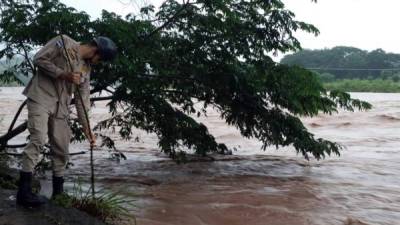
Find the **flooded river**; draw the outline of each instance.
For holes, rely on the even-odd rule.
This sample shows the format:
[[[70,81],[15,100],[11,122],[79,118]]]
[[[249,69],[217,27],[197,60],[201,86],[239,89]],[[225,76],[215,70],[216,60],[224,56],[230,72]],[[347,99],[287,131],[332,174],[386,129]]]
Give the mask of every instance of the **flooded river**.
[[[367,112],[341,112],[332,116],[324,115],[302,119],[308,128],[318,136],[340,143],[346,147],[342,152],[341,157],[330,157],[320,161],[306,161],[291,148],[276,149],[272,147],[262,152],[260,142],[242,138],[237,131],[220,120],[217,113],[210,111],[208,117],[198,119],[207,125],[218,141],[226,143],[234,151],[232,156],[215,156],[216,160],[211,162],[195,162],[178,165],[167,158],[158,149],[156,136],[138,130],[133,133],[140,138],[140,142],[126,142],[119,139],[116,143],[117,148],[125,153],[128,159],[120,162],[110,160],[105,150],[95,152],[97,181],[100,186],[119,192],[129,198],[136,199],[136,214],[139,225],[356,225],[364,224],[373,225],[400,225],[400,94],[353,93],[353,97],[369,101],[375,107]],[[23,98],[20,88],[0,88],[0,133],[4,133]],[[69,180],[78,177],[89,178],[89,154],[72,157],[73,166],[68,172]],[[93,110],[92,120],[97,121],[107,118],[107,110],[104,103],[98,103]],[[72,144],[71,152],[81,151],[88,147],[88,143]],[[16,138],[11,143],[21,143],[26,139],[23,135]],[[19,121],[26,119],[26,110]]]

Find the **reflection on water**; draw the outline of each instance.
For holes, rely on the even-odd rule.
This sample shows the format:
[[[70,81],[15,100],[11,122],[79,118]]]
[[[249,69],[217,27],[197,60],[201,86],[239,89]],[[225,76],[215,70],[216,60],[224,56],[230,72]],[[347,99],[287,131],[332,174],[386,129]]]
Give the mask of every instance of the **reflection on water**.
[[[158,151],[156,137],[140,131],[134,131],[141,141],[129,143],[117,140],[117,147],[128,155],[128,160],[119,163],[109,160],[105,151],[100,151],[95,154],[97,179],[101,186],[118,191],[130,198],[136,198],[138,222],[144,225],[253,225],[300,225],[304,224],[321,225],[360,225],[364,224],[395,225],[400,224],[400,150],[400,94],[386,94],[354,93],[353,96],[371,102],[375,108],[367,112],[341,112],[333,116],[321,115],[314,118],[302,118],[308,128],[318,136],[342,143],[346,148],[340,157],[330,157],[321,161],[305,161],[290,148],[276,149],[272,147],[264,152],[260,150],[261,145],[258,141],[241,138],[235,129],[224,124],[215,112],[210,111],[208,117],[198,119],[207,125],[220,142],[226,142],[231,149],[237,149],[232,156],[215,156],[215,161],[200,162],[178,165],[171,161]],[[0,132],[4,133],[23,98],[18,89],[2,88],[0,94],[1,113]],[[88,155],[80,155],[72,159],[75,165],[69,171],[69,177],[89,177]],[[107,117],[107,110],[102,102],[93,111],[93,120],[100,120]],[[71,151],[79,151],[87,147],[86,143],[73,145]],[[18,137],[14,142],[21,142],[25,137]],[[21,121],[27,116],[25,111]]]

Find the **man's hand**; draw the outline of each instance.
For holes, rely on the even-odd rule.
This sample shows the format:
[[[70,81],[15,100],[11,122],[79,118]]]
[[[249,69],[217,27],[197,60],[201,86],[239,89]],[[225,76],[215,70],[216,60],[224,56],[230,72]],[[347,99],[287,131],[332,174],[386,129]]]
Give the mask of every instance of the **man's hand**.
[[[79,85],[81,82],[81,73],[77,72],[66,72],[60,75],[60,79],[62,79],[74,84]]]
[[[92,131],[87,130],[84,132],[86,136],[90,143],[91,148],[92,147],[95,147],[96,145],[96,138]]]
[[[89,136],[90,134],[89,142],[90,140],[90,145],[91,147],[95,147],[96,145],[96,138],[94,134],[92,134],[94,133],[90,131],[90,132]]]

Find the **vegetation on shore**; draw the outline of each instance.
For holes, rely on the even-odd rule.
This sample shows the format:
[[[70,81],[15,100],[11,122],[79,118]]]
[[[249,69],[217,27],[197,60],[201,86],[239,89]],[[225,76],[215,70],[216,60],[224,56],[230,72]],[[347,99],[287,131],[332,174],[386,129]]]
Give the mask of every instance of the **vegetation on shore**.
[[[289,65],[297,65],[313,71],[323,84],[327,90],[338,90],[348,92],[400,92],[400,54],[388,53],[381,49],[377,49],[372,51],[367,51],[352,47],[338,46],[330,49],[302,50],[293,54],[287,55],[280,62]]]
[[[338,90],[348,92],[366,92],[387,93],[400,93],[400,82],[394,82],[391,80],[374,79],[372,80],[350,79],[344,79],[342,80],[337,80],[329,82],[324,82],[324,87],[328,90]]]
[[[392,78],[396,80],[400,80],[400,54],[388,53],[381,49],[377,49],[372,51],[368,51],[352,47],[342,46],[338,46],[330,49],[302,50],[293,54],[287,55],[281,59],[281,63],[288,65],[297,65],[322,74],[326,73],[334,76],[334,79],[385,79]]]
[[[92,216],[97,218],[108,224],[114,224],[119,221],[124,220],[128,220],[132,222],[131,225],[136,224],[136,219],[131,211],[135,208],[134,201],[122,196],[117,193],[109,191],[104,189],[97,192],[95,196],[91,196],[90,189],[89,187],[86,191],[83,187],[82,183],[79,179],[75,182],[71,191],[67,195],[67,193],[58,196],[52,201],[55,203],[66,208],[75,208],[85,212]]]

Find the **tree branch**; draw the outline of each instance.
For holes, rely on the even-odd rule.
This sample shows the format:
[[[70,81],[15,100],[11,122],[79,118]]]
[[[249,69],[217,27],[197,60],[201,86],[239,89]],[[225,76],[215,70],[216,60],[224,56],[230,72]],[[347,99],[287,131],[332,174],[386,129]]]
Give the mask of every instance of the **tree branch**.
[[[149,38],[164,28],[171,23],[178,17],[180,13],[186,9],[189,4],[190,0],[186,0],[188,1],[183,3],[185,4],[172,16],[162,25],[151,32],[149,35],[145,36],[144,40]]]
[[[29,58],[28,53],[22,41],[20,41],[20,47],[23,49],[24,53],[25,60],[26,60],[32,72],[33,75],[34,73],[35,75],[36,71],[34,67]]]
[[[0,150],[4,149],[7,144],[8,141],[18,135],[22,133],[26,130],[27,126],[27,122],[25,122],[23,123],[11,131],[6,133],[6,134],[0,137]]]
[[[24,102],[20,107],[19,111],[15,117],[14,118],[12,125],[7,133],[2,136],[0,136],[0,150],[2,150],[7,147],[7,142],[16,136],[24,132],[27,128],[27,122],[25,122],[21,124],[14,129],[12,129],[14,126],[16,119],[17,121],[18,116],[24,105]],[[105,97],[99,97],[91,98],[90,101],[92,102],[101,101],[110,100],[114,97],[112,96],[107,96]],[[72,105],[75,100],[74,98],[71,103]]]
[[[25,105],[26,105],[27,101],[26,99],[21,105],[18,110],[16,115],[15,115],[11,124],[8,130],[8,132],[11,132],[16,122],[16,121]]]
[[[90,92],[90,94],[91,94],[103,91],[103,90],[108,92],[112,94],[115,93],[107,88],[109,86],[107,85],[103,85],[92,89]]]

